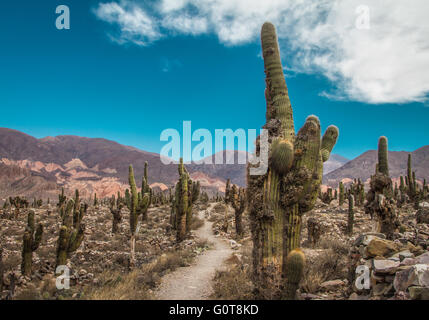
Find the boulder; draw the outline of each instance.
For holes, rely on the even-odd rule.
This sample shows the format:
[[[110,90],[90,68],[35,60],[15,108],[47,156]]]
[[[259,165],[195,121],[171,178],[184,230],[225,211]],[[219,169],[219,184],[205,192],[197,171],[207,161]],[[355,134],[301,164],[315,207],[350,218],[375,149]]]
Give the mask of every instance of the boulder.
[[[366,252],[369,257],[378,257],[376,256],[386,257],[390,256],[395,253],[399,251],[400,251],[400,246],[392,241],[378,238],[373,238],[369,243],[366,249]]]
[[[426,252],[421,255],[420,255],[415,258],[416,264],[428,264],[429,266],[429,252]]]
[[[328,291],[331,290],[335,290],[345,285],[344,281],[337,279],[338,280],[334,280],[323,282],[320,286],[320,287]]]
[[[394,287],[396,291],[405,291],[411,286],[429,287],[429,265],[423,264],[417,264],[405,270],[397,272],[395,276],[394,283]]]
[[[380,233],[363,233],[365,234],[361,234],[356,240],[355,239],[354,246],[358,247],[362,245],[367,246],[372,240],[377,238],[380,239],[386,239],[386,237],[384,234]]]
[[[376,274],[391,274],[395,273],[397,269],[400,265],[400,261],[386,260],[375,260],[374,258],[373,263],[373,269]]]

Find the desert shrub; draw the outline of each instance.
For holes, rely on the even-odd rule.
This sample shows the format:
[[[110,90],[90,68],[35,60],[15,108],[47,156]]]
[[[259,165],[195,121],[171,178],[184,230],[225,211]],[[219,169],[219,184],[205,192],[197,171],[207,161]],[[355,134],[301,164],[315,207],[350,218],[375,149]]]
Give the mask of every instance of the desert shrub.
[[[337,246],[339,247],[328,249],[321,253],[310,261],[307,262],[301,286],[301,291],[314,294],[319,290],[320,284],[328,280],[343,279],[347,277],[347,256],[345,255],[342,246]]]
[[[257,298],[254,294],[254,288],[251,279],[251,252],[250,248],[242,252],[241,260],[232,266],[227,270],[217,271],[213,280],[213,293],[211,298],[225,300],[253,300]],[[234,259],[228,259],[229,261]]]
[[[86,288],[81,297],[81,299],[88,300],[148,300],[152,298],[147,286],[143,285],[139,280],[139,278],[142,274],[142,270],[135,270],[132,272],[124,274],[120,272],[108,271],[101,274],[98,278],[98,282],[96,285],[92,285]]]
[[[221,203],[217,203],[213,208],[213,211],[217,213],[225,212],[225,205]]]
[[[194,216],[193,215],[191,226],[191,230],[196,230],[203,226],[204,224],[204,220],[199,218],[200,217]]]

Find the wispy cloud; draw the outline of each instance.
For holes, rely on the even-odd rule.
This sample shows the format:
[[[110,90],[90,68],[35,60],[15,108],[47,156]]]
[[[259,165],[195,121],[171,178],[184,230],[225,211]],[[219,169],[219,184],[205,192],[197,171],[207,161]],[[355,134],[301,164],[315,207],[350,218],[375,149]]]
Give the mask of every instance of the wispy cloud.
[[[95,12],[97,17],[119,27],[119,34],[112,37],[119,43],[132,42],[138,45],[147,45],[163,37],[178,34],[193,35],[216,34],[221,44],[234,46],[258,41],[261,25],[266,21],[272,21],[277,27],[284,61],[287,70],[300,73],[319,73],[331,80],[336,88],[334,93],[322,93],[326,98],[346,99],[376,104],[383,103],[426,102],[429,89],[429,20],[426,15],[429,10],[429,2],[425,0],[400,1],[396,0],[382,0],[368,2],[370,17],[370,29],[356,29],[357,14],[356,9],[363,4],[361,0],[202,0],[163,0],[151,5],[123,0],[119,2],[100,3]]]

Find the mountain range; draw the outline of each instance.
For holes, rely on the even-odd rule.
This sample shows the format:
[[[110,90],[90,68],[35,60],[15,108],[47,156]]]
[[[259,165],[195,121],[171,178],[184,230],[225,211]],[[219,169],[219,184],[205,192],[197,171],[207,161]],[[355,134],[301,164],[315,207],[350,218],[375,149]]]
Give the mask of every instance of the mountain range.
[[[60,136],[38,139],[19,131],[0,127],[0,198],[15,195],[24,195],[28,197],[56,198],[60,188],[64,187],[70,195],[76,187],[80,190],[83,197],[89,197],[96,193],[99,198],[110,196],[119,191],[124,192],[128,185],[128,166],[132,163],[137,181],[143,176],[145,161],[149,164],[148,179],[153,189],[165,190],[174,185],[178,178],[177,164],[163,165],[158,154],[144,151],[101,138],[88,138],[76,136]],[[237,164],[238,156],[243,151],[223,151],[224,164],[214,164],[216,155],[211,156],[212,164],[185,164],[193,180],[199,180],[203,188],[211,194],[224,191],[226,179],[230,178],[232,183],[242,186],[246,186],[246,164]],[[341,179],[361,178],[365,182],[374,170],[377,157],[376,151],[368,151],[350,161],[342,156],[333,154],[324,165],[324,183],[335,187]],[[429,172],[429,145],[413,152],[414,167],[417,177],[426,178]],[[389,152],[389,163],[392,176],[398,176],[405,173],[407,152]],[[227,157],[234,157],[234,164],[226,164]]]

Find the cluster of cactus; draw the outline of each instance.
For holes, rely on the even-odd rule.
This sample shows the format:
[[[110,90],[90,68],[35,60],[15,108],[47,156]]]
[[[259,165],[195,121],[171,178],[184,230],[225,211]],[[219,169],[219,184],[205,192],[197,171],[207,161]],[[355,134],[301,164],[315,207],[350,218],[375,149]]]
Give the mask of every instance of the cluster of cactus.
[[[129,166],[129,183],[131,192],[128,195],[129,199],[126,199],[127,205],[130,212],[130,267],[134,266],[135,262],[135,251],[136,235],[138,232],[138,217],[142,214],[143,219],[147,218],[147,212],[150,204],[151,198],[151,192],[149,187],[147,183],[147,164],[145,164],[145,173],[143,179],[142,188],[142,192],[138,192],[135,180],[134,173],[132,165]]]
[[[371,176],[370,185],[370,189],[367,195],[367,202],[365,205],[365,212],[371,215],[371,217],[376,217],[378,225],[378,232],[384,233],[388,239],[392,239],[394,232],[399,225],[395,201],[394,201],[392,180],[389,175],[387,138],[383,136],[379,138],[378,149],[378,162],[376,166],[376,173]]]
[[[353,233],[354,221],[354,196],[351,194],[349,194],[348,199],[348,217],[347,232],[350,237]]]
[[[415,208],[417,209],[420,202],[426,199],[427,200],[429,188],[426,184],[426,179],[424,179],[422,187],[418,182],[417,184],[416,173],[412,169],[412,155],[409,153],[407,163],[407,174],[404,180],[404,176],[400,176],[400,183],[399,187],[395,183],[394,194],[396,201],[397,199],[398,206],[401,206],[405,203],[410,202],[415,204]]]
[[[239,237],[243,235],[243,231],[242,216],[247,204],[246,193],[245,189],[241,188],[238,188],[234,185],[233,184],[229,194],[230,196],[230,200],[229,200],[234,210],[235,216],[235,221],[236,233]]]
[[[164,193],[164,192],[160,191],[162,192],[153,193],[152,196],[152,200],[151,202],[155,208],[156,207],[162,206],[168,203],[169,201],[169,200]]]
[[[118,192],[116,200],[114,195],[111,197],[110,202],[109,208],[111,213],[113,217],[112,226],[112,233],[115,234],[119,232],[119,224],[121,223],[122,219],[122,215],[121,211],[124,205],[124,201],[121,197],[120,192]]]
[[[354,179],[353,183],[350,186],[347,191],[347,196],[352,195],[353,195],[354,199],[354,203],[358,206],[362,206],[364,205],[365,197],[365,193],[364,186],[360,179]]]
[[[268,173],[258,176],[249,174],[251,169],[257,165],[248,164],[248,203],[253,243],[253,255],[254,277],[257,288],[265,288],[272,279],[286,278],[284,284],[286,288],[291,285],[286,274],[302,274],[288,269],[287,256],[294,250],[299,248],[302,220],[302,216],[314,207],[322,180],[323,162],[327,161],[336,142],[339,133],[337,127],[331,125],[321,139],[321,131],[319,119],[315,116],[309,116],[296,136],[295,134],[293,114],[280,58],[277,37],[274,26],[270,23],[265,23],[262,28],[261,36],[267,87],[265,93],[267,103],[266,122],[264,128],[268,130],[269,152]],[[260,156],[261,148],[260,137],[256,144],[256,156]],[[290,268],[294,269],[296,264],[291,264]]]
[[[58,202],[57,206],[60,208],[62,208],[66,203],[67,198],[64,193],[64,189],[62,186],[61,191],[61,192],[58,196]]]
[[[208,192],[203,192],[205,191],[201,192],[200,201],[202,203],[207,204],[209,201],[209,197],[207,193]]]
[[[176,230],[176,236],[177,242],[183,241],[191,228],[192,220],[192,205],[198,200],[200,193],[200,183],[192,181],[184,165],[182,157],[180,160],[178,167],[179,179],[175,187],[175,195],[171,207],[171,215],[170,220],[172,228]]]
[[[307,221],[307,225],[308,243],[314,248],[319,241],[323,231],[324,231],[322,227],[320,222],[315,218],[314,217],[310,217]]]
[[[56,262],[56,266],[66,265],[68,260],[71,256],[80,246],[84,238],[85,226],[82,222],[83,216],[87,212],[88,206],[87,204],[81,204],[78,190],[76,190],[74,199],[69,199],[66,205],[61,208],[62,225],[60,229],[57,245]]]
[[[35,208],[39,208],[43,205],[43,201],[42,199],[38,199],[34,198],[33,200],[32,207]]]
[[[9,197],[9,203],[13,206],[15,207],[15,218],[19,218],[18,217],[20,213],[20,210],[24,208],[28,208],[29,204],[27,200],[24,198],[17,196],[15,197]]]
[[[22,255],[21,272],[23,275],[30,276],[32,267],[32,259],[33,253],[39,246],[41,242],[43,233],[43,224],[39,223],[36,230],[35,221],[35,212],[31,209],[28,214],[27,223],[26,229],[25,229],[23,238]]]

